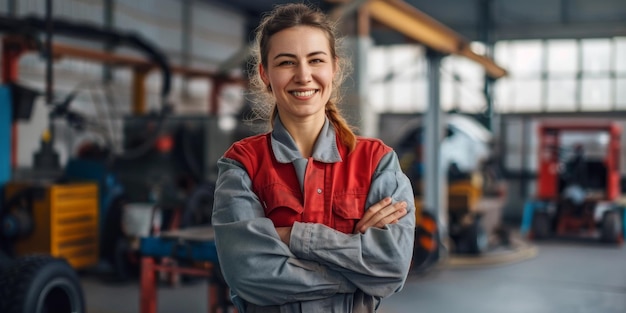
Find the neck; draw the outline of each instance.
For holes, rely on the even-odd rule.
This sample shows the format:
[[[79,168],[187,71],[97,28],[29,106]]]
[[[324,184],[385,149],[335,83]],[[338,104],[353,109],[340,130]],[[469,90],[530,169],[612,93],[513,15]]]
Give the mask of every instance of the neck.
[[[325,118],[320,119],[314,119],[302,121],[295,121],[291,120],[287,121],[281,121],[294,140],[299,150],[303,157],[307,158],[312,156],[314,145],[325,122]]]

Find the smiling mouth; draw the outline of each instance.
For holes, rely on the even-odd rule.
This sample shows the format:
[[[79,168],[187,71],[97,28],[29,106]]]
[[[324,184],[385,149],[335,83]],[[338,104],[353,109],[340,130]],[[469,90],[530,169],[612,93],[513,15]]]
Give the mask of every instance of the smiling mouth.
[[[297,97],[307,97],[311,96],[319,90],[315,89],[314,90],[302,91],[293,91],[290,93]]]

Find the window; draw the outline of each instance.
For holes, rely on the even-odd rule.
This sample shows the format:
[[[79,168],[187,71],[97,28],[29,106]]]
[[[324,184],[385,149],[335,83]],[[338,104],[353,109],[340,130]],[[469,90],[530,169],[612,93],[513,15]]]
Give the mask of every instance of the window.
[[[611,39],[581,39],[582,57],[582,69],[584,73],[605,73],[611,70]]]
[[[577,81],[571,77],[567,79],[551,79],[547,81],[547,88],[546,111],[572,111],[576,110],[576,95]]]
[[[612,109],[613,98],[612,93],[611,80],[602,78],[583,78],[581,84],[581,107],[583,111],[607,111]]]
[[[528,112],[561,112],[626,110],[626,37],[609,38],[532,40],[501,41],[496,43],[494,50],[495,61],[509,72],[509,76],[497,80],[494,86],[494,99],[495,111],[503,113]],[[427,107],[428,99],[427,62],[424,49],[415,45],[374,47],[368,63],[371,80],[370,99],[378,112],[423,112]],[[470,113],[480,113],[487,107],[484,92],[484,69],[474,62],[460,56],[450,55],[442,59],[441,70],[441,104],[444,111],[455,109]]]
[[[549,112],[626,110],[626,37],[614,37],[616,38],[572,39],[559,39],[539,41],[520,40],[497,42],[495,52],[496,62],[509,71],[509,77],[500,80],[497,84],[495,93],[498,112]]]
[[[570,78],[575,77],[578,67],[578,44],[576,40],[549,40],[547,44],[548,59],[547,66],[548,73],[552,76],[558,76]]]

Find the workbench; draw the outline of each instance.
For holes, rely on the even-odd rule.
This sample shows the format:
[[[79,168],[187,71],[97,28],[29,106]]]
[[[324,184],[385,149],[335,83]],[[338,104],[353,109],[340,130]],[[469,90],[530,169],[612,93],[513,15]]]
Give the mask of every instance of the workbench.
[[[228,288],[221,275],[218,260],[214,239],[214,234],[212,226],[196,226],[182,229],[163,232],[156,236],[143,237],[140,242],[141,268],[140,313],[157,313],[157,274],[161,273],[179,275],[181,274],[208,278],[208,313],[227,312],[233,308],[230,298]],[[175,262],[160,262],[165,259]]]

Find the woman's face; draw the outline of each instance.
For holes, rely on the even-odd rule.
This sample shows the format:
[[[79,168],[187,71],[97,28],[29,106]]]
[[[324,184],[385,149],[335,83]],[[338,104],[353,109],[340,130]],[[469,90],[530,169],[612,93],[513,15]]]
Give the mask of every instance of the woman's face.
[[[318,118],[323,119],[325,115],[325,106],[331,95],[336,64],[335,59],[331,54],[328,38],[323,31],[313,27],[303,26],[297,26],[280,31],[269,39],[269,51],[267,57],[267,69],[261,65],[259,70],[264,83],[270,86],[277,103],[278,111],[282,120],[289,119],[301,121],[311,118]]]

